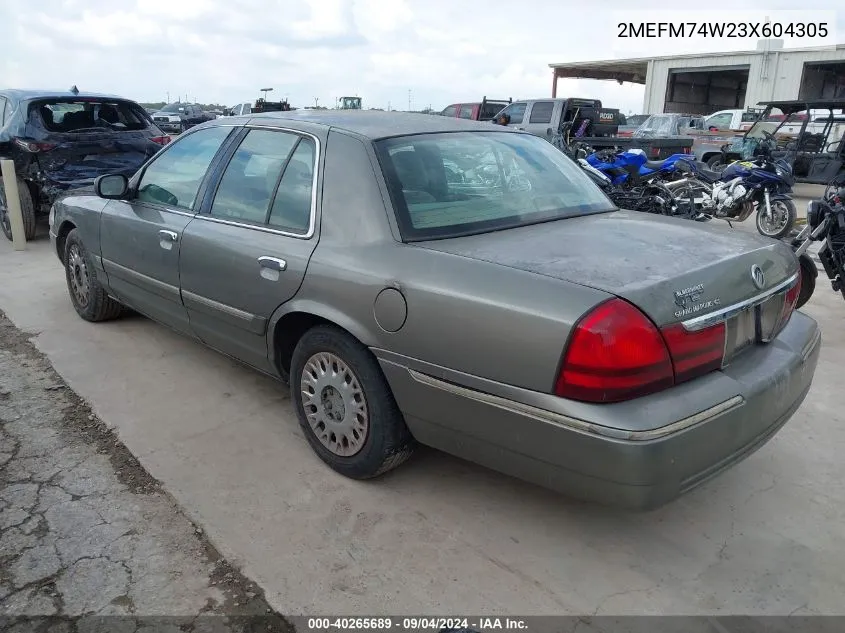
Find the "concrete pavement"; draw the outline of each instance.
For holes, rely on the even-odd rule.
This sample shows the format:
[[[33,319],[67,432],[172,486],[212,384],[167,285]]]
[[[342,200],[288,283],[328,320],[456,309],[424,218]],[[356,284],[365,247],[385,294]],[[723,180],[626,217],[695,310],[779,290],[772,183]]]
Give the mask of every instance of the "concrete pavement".
[[[63,382],[44,357],[7,318],[0,313],[0,630],[35,631],[43,621],[35,622],[26,616],[125,616],[92,621],[104,625],[101,629],[133,632],[144,625],[161,624],[156,630],[178,630],[179,625],[189,625],[198,632],[211,623],[221,632],[249,631],[259,618],[262,630],[292,633],[293,627],[268,608],[260,589],[222,559],[207,540],[113,434]],[[92,627],[77,622],[74,630],[88,630]],[[56,623],[50,630],[67,630]]]
[[[13,252],[9,243],[0,240],[0,306],[14,323],[26,330],[72,388],[79,393],[206,532],[219,551],[262,586],[271,605],[285,615],[330,613],[371,614],[389,612],[533,614],[843,614],[845,589],[845,459],[845,426],[840,401],[840,368],[845,361],[844,302],[823,279],[805,311],[820,321],[825,341],[814,385],[801,410],[767,446],[713,481],[657,512],[635,514],[584,505],[431,450],[423,450],[400,469],[372,482],[353,482],[333,473],[313,455],[301,434],[283,386],[138,316],[95,326],[79,319],[70,305],[60,264],[44,240],[29,243],[27,252]]]

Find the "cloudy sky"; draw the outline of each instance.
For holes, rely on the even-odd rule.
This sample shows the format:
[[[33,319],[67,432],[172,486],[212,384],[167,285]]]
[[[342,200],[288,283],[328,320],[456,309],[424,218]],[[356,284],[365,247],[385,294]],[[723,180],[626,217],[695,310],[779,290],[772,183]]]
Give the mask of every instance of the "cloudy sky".
[[[38,0],[0,0],[0,87],[66,89],[75,83],[82,90],[116,93],[142,102],[184,98],[230,105],[258,98],[260,88],[274,87],[273,97],[287,96],[294,106],[331,105],[342,95],[361,95],[365,107],[399,108],[432,106],[438,110],[453,102],[478,100],[484,95],[496,98],[549,97],[552,84],[548,63],[677,54],[687,52],[754,49],[757,40],[649,39],[617,39],[617,22],[714,20],[831,21],[828,39],[787,40],[787,47],[845,43],[845,13],[832,14],[840,0],[820,0],[798,13],[785,11],[798,5],[792,0],[743,0],[744,11],[738,11],[739,2],[706,1],[704,12],[665,10],[670,4],[689,6],[693,3],[548,0],[511,0],[503,3],[450,0]],[[598,98],[626,112],[642,109],[643,86],[579,80],[560,80],[558,94]]]

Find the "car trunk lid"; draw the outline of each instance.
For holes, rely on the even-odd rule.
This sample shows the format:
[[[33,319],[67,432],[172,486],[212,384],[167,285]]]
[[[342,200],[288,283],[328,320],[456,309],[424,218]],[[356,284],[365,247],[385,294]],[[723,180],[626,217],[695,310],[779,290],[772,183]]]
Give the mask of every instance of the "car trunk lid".
[[[620,211],[578,217],[478,235],[416,243],[422,247],[480,260],[552,277],[611,293],[634,304],[660,326],[717,314],[776,290],[786,292],[785,284],[797,274],[798,264],[790,248],[781,242],[731,229],[724,225],[707,225],[647,214]],[[762,274],[762,285],[759,275],[755,278],[756,266]]]

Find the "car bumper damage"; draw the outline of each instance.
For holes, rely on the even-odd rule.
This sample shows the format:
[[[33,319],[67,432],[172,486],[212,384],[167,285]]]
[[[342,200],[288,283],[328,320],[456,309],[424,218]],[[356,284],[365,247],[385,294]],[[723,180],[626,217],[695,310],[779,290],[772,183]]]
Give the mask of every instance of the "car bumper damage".
[[[775,341],[742,356],[722,370],[673,388],[671,399],[659,393],[626,403],[599,405],[577,403],[460,374],[374,349],[412,433],[420,442],[495,469],[581,499],[633,509],[656,508],[689,491],[751,454],[774,436],[799,407],[810,388],[819,355],[821,335],[815,320],[797,311]]]

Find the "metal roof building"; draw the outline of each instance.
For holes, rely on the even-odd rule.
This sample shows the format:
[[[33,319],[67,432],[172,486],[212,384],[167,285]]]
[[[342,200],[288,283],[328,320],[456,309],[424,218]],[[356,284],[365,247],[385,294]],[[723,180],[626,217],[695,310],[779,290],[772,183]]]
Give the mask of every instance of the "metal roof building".
[[[558,78],[585,78],[645,84],[645,93],[642,113],[675,112],[706,114],[722,109],[751,107],[762,101],[828,98],[845,98],[845,44],[821,47],[784,49],[782,40],[759,40],[757,50],[747,51],[552,64],[553,76],[552,96],[556,96]]]

